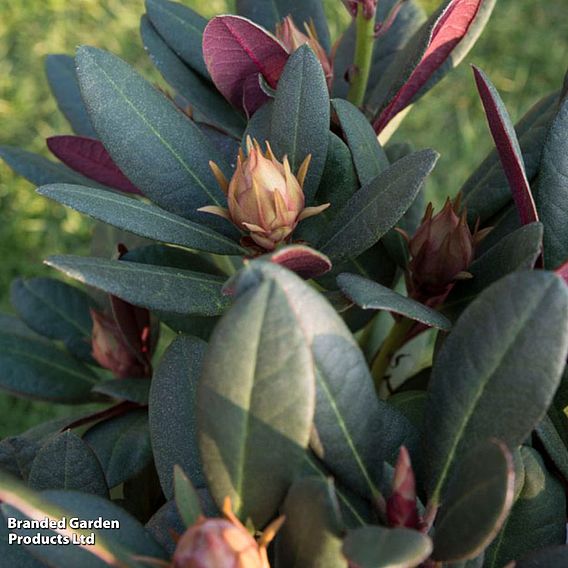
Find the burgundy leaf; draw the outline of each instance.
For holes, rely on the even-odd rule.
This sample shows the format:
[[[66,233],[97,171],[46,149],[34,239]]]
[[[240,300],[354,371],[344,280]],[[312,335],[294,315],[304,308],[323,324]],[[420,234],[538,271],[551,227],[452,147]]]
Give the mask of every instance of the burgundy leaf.
[[[132,193],[141,195],[141,191],[131,183],[114,162],[101,142],[95,139],[81,136],[65,135],[47,138],[48,149],[67,166],[89,178],[100,183],[127,193]]]
[[[331,261],[324,255],[306,246],[300,245],[294,245],[285,248],[270,255],[271,262],[281,265],[294,272],[304,279],[316,278],[328,272],[332,267]]]
[[[213,81],[218,89],[234,106],[252,114],[269,98],[260,87],[259,74],[263,76],[269,86],[275,88],[289,56],[286,50],[274,36],[246,18],[235,16],[219,16],[212,19],[204,30],[203,39],[203,52],[206,65]],[[247,109],[243,108],[245,99]]]
[[[433,29],[428,46],[420,62],[406,82],[383,111],[373,125],[376,132],[380,133],[395,116],[410,104],[414,97],[448,58],[453,50],[468,32],[477,15],[484,0],[453,0],[443,13]]]
[[[526,173],[523,159],[516,133],[506,108],[497,90],[486,75],[474,65],[473,70],[478,90],[482,101],[489,126],[519,214],[520,220],[523,225],[538,221],[538,215]]]

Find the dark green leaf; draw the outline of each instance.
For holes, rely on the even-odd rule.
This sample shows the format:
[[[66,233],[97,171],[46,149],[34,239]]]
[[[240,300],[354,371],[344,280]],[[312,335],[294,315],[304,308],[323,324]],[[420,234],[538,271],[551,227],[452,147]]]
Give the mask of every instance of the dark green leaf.
[[[243,293],[214,330],[205,360],[198,393],[199,442],[208,485],[217,503],[221,504],[226,496],[230,496],[235,512],[243,519],[251,518],[256,527],[262,527],[274,517],[289,487],[302,465],[312,426],[315,401],[315,382],[313,362],[304,332],[299,325],[289,295],[274,282],[267,281]],[[270,483],[258,483],[262,479],[270,479]]]
[[[558,480],[547,471],[539,454],[531,448],[522,446],[521,451],[525,472],[525,480],[520,494],[502,530],[486,553],[485,568],[500,568],[512,560],[520,558],[533,551],[552,545],[565,543],[566,527],[566,507],[564,490]],[[543,564],[543,568],[557,566],[553,564]]]
[[[283,568],[347,568],[347,563],[341,554],[343,525],[340,518],[339,508],[332,481],[314,477],[300,479],[292,486],[281,510],[286,520],[277,538],[276,547],[277,566]]]
[[[568,481],[568,449],[560,433],[551,419],[547,414],[536,428],[536,433],[544,447],[546,453],[550,458],[564,479]]]
[[[366,185],[383,171],[389,167],[389,162],[384,152],[371,125],[363,113],[346,100],[334,99],[332,105],[338,117],[340,125],[352,154],[355,166],[361,185]]]
[[[568,197],[568,142],[566,138],[566,130],[568,126],[568,100],[565,100],[551,126],[544,144],[537,182],[534,192],[535,199],[538,212],[544,226],[544,253],[545,267],[549,269],[555,269],[568,259],[568,231],[565,221],[568,210],[566,205]]]
[[[332,259],[334,263],[351,258],[355,258],[373,245],[395,225],[409,208],[420,190],[425,180],[437,161],[438,156],[433,150],[424,150],[410,155],[398,161],[367,184],[350,199],[330,225],[318,244],[318,248]]]
[[[111,157],[128,178],[148,197],[167,210],[210,225],[210,215],[197,212],[198,208],[207,205],[224,205],[225,198],[209,168],[209,160],[220,161],[214,147],[196,125],[174,106],[172,102],[137,73],[126,63],[114,55],[94,48],[82,47],[77,52],[78,75],[84,99],[94,125]],[[228,173],[226,164],[220,163],[220,167]]]
[[[100,529],[97,534],[96,543],[103,535],[114,544],[119,544],[136,555],[163,559],[167,558],[163,550],[138,520],[116,504],[109,500],[92,495],[87,495],[82,493],[61,491],[46,491],[43,495],[50,502],[72,513],[72,515],[82,520],[95,520],[100,518],[119,521],[120,529]],[[86,565],[79,561],[73,567]],[[141,562],[146,567],[147,563]]]
[[[334,134],[330,132],[329,137],[328,152],[319,188],[316,196],[319,203],[331,203],[331,207],[320,215],[325,219],[333,219],[358,188],[357,174],[356,174],[350,150],[340,138]]]
[[[401,315],[429,326],[448,331],[451,327],[451,322],[444,316],[435,310],[397,292],[370,280],[354,274],[343,273],[338,276],[337,281],[339,287],[346,296],[356,304],[366,310],[384,310]]]
[[[223,312],[229,301],[220,294],[224,279],[219,277],[185,270],[140,264],[139,263],[69,256],[55,256],[48,259],[47,264],[84,283],[114,295],[130,303],[153,310],[162,310],[182,315],[191,314],[209,316],[217,315]],[[142,278],[145,286],[139,286]]]
[[[245,124],[244,117],[236,112],[229,104],[212,86],[210,82],[206,81],[185,65],[162,39],[145,15],[141,21],[141,32],[143,43],[153,62],[164,78],[185,100],[194,112],[198,112],[200,120],[223,130],[238,138],[241,137]]]
[[[344,487],[338,487],[335,481],[335,491],[340,508],[343,521],[348,528],[356,528],[364,525],[374,520],[376,516],[372,510],[370,502],[353,493]],[[322,463],[314,456],[312,452],[308,451],[305,456],[303,471],[307,477],[311,477],[318,476],[322,481],[327,481],[331,476]]]
[[[441,492],[455,464],[471,446],[489,438],[501,439],[511,448],[519,445],[542,419],[559,385],[568,350],[568,294],[564,283],[551,272],[515,272],[484,290],[462,315],[443,345],[434,364],[424,427],[428,494],[435,503],[439,502]],[[538,353],[547,353],[545,358],[539,357]]]
[[[130,568],[143,568],[144,564],[132,559],[132,549],[138,553],[161,557],[163,552],[138,522],[108,500],[94,495],[70,491],[47,491],[40,495],[4,473],[0,471],[0,499],[3,503],[0,508],[4,516],[20,519],[44,520],[47,516],[53,519],[70,518],[87,519],[94,520],[99,517],[116,520],[124,530],[108,529],[95,530],[66,529],[67,534],[84,535],[95,534],[95,545],[85,547],[73,546],[31,545],[28,549],[35,556],[49,565],[61,568],[105,568],[110,564]],[[32,536],[38,533],[53,536],[53,531],[32,529],[32,531],[12,529],[16,534]],[[66,507],[61,507],[59,503],[64,503]]]
[[[191,482],[180,467],[177,464],[174,468],[174,491],[177,508],[184,522],[186,527],[191,527],[189,526],[194,525],[202,513],[198,495]]]
[[[68,404],[78,404],[87,402],[91,399],[90,390],[96,382],[96,376],[84,365],[64,351],[43,340],[36,340],[15,335],[8,330],[3,330],[0,334],[0,387],[13,393],[24,397]]]
[[[191,270],[221,276],[226,274],[212,260],[205,255],[174,247],[163,245],[150,245],[142,248],[131,250],[120,260],[138,262],[145,264],[165,266]],[[175,331],[199,337],[203,339],[208,339],[218,319],[217,317],[188,316],[182,316],[162,311],[154,311],[154,315]]]
[[[213,258],[207,255],[171,246],[158,244],[153,244],[133,249],[129,251],[121,257],[121,260],[131,262],[153,265],[166,266],[211,274],[220,276],[224,276],[225,272],[218,267]]]
[[[514,568],[562,568],[568,565],[568,546],[557,546],[543,549],[543,550],[529,555],[520,560],[515,563]]]
[[[9,330],[11,334],[12,334],[32,339],[41,339],[41,336],[36,333],[25,324],[21,319],[14,315],[0,312],[0,333],[5,333]]]
[[[130,479],[142,471],[152,461],[152,455],[148,425],[148,418],[146,409],[135,409],[123,414],[100,422],[88,430],[83,438],[92,448],[102,465],[106,478],[109,487],[114,487]]]
[[[409,384],[409,390],[399,391],[393,395],[389,397],[389,402],[405,416],[417,429],[421,428],[424,418],[424,413],[426,402],[427,392],[424,390],[410,390],[412,388]],[[406,388],[409,381],[405,381],[404,386]],[[416,379],[416,375],[412,378]]]
[[[143,378],[124,378],[104,381],[99,383],[93,388],[93,392],[103,394],[122,401],[128,401],[143,405],[148,404],[148,399],[151,379]]]
[[[369,526],[349,532],[343,544],[342,552],[350,561],[359,568],[412,568],[419,565],[428,558],[432,550],[432,542],[428,536],[414,530],[403,528],[396,528],[392,529],[379,526]]]
[[[459,463],[449,483],[443,503],[435,523],[433,558],[438,561],[458,561],[474,559],[482,553],[495,537],[505,521],[513,503],[514,493],[514,475],[513,460],[510,452],[502,442],[487,441],[468,453]]]
[[[339,263],[335,263],[331,271],[317,281],[325,288],[332,290],[337,287],[336,279],[339,274],[347,272],[353,273],[357,273],[369,279],[389,287],[393,286],[397,268],[395,264],[389,255],[383,243],[379,242],[356,258]]]
[[[156,206],[122,194],[75,185],[61,184],[54,184],[40,187],[38,193],[99,220],[126,231],[151,239],[218,254],[243,254],[243,250],[236,242],[206,227],[164,210]]]
[[[55,489],[75,490],[108,498],[108,489],[101,464],[91,449],[84,441],[69,430],[55,436],[44,445],[36,456],[32,464],[28,484],[30,488],[38,490]]]
[[[294,233],[294,237],[309,242],[316,242],[323,231],[324,227],[334,218],[349,199],[358,189],[359,185],[350,150],[340,138],[329,131],[329,141],[326,160],[320,183],[314,202],[318,204],[331,203],[330,207],[321,213],[302,222]]]
[[[91,344],[92,321],[89,309],[95,305],[87,294],[75,287],[50,278],[36,278],[27,280],[19,279],[12,282],[10,299],[13,306],[27,325],[39,334],[54,340],[62,340],[71,351],[82,358],[90,358]]]
[[[326,17],[321,0],[265,0],[261,2],[257,0],[237,0],[236,4],[238,13],[243,16],[254,21],[269,30],[274,31],[277,23],[290,14],[299,30],[304,30],[304,25],[313,21],[320,42],[328,52],[331,46]]]
[[[542,224],[537,222],[526,225],[507,235],[470,265],[468,272],[474,277],[458,283],[448,297],[444,305],[444,311],[452,315],[457,314],[482,291],[494,282],[512,272],[532,269],[542,250],[542,241],[543,229]]]
[[[145,526],[147,530],[164,549],[171,558],[173,556],[176,548],[175,535],[182,535],[186,527],[180,516],[174,500],[170,500],[163,505],[150,519]]]
[[[76,74],[75,63],[73,57],[62,54],[49,54],[45,60],[45,69],[48,81],[52,92],[56,99],[59,108],[71,125],[76,134],[93,138],[98,137],[93,127],[83,102]]]
[[[316,413],[314,423],[321,451],[319,456],[332,473],[352,490],[365,497],[376,496],[383,470],[383,461],[394,461],[401,444],[414,448],[416,434],[409,422],[388,404],[377,399],[371,376],[364,357],[349,330],[334,309],[319,293],[292,273],[274,264],[258,261],[250,264],[240,275],[235,285],[238,292],[243,293],[248,288],[267,282],[279,287],[286,296],[297,319],[296,327],[303,329],[305,340],[311,351],[316,371]]]
[[[0,156],[10,168],[36,186],[47,184],[60,183],[79,184],[94,187],[105,188],[99,184],[70,169],[62,164],[54,162],[40,155],[17,148],[13,148],[8,146],[2,146],[0,149]]]
[[[326,161],[329,136],[330,111],[328,90],[322,68],[311,48],[306,45],[299,48],[289,59],[279,80],[272,112],[270,138],[274,151],[280,160],[287,154],[293,174],[296,173],[306,157],[312,155],[304,187],[307,204],[311,204],[318,188]]]
[[[27,481],[31,465],[41,446],[37,441],[27,439],[23,436],[14,436],[3,439],[0,443],[0,469],[22,480]]]
[[[243,136],[241,145],[244,151],[246,148],[246,141],[249,136],[263,145],[265,141],[270,140],[270,128],[272,111],[274,104],[272,100],[268,100],[263,106],[259,108],[249,120],[245,132]]]
[[[8,515],[4,516],[0,514],[0,553],[2,560],[6,566],[21,568],[46,568],[47,565],[34,558],[26,549],[24,546],[19,545],[9,542],[9,536],[12,532],[8,527],[7,519]]]
[[[201,372],[201,367],[206,345],[201,339],[183,336],[176,339],[167,350],[154,374],[150,393],[149,412],[151,439],[155,462],[165,496],[169,499],[174,497],[174,466],[178,465],[190,479],[195,487],[199,488],[205,486],[197,439],[196,410],[196,401],[197,380]]]
[[[207,20],[186,6],[179,3],[166,0],[146,0],[147,15],[153,25],[166,42],[183,61],[205,78],[209,77],[202,53],[202,43],[203,31],[207,23]]]

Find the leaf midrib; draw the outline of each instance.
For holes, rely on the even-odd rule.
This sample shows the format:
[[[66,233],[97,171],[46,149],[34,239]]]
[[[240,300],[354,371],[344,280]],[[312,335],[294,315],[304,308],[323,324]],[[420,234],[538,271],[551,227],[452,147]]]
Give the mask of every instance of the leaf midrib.
[[[151,4],[158,10],[180,23],[183,27],[192,31],[197,34],[201,39],[203,36],[203,31],[198,28],[192,24],[189,20],[184,19],[173,12],[167,9],[165,5],[161,3],[155,1],[151,1]]]
[[[87,188],[74,189],[68,188],[56,188],[43,193],[50,198],[49,192],[53,195],[62,194],[86,194],[89,199],[104,201],[108,201],[114,204],[118,204],[136,211],[140,211],[144,214],[162,219],[170,223],[178,225],[184,229],[195,232],[206,237],[209,240],[214,240],[225,245],[229,245],[233,247],[240,248],[237,244],[230,240],[224,238],[216,232],[185,219],[168,213],[153,205],[150,205],[131,198],[125,198],[109,193],[108,197],[101,189],[96,193]],[[64,204],[86,214],[95,217],[94,213],[87,211],[86,207],[81,207],[81,204],[74,204],[66,203]],[[99,217],[110,218],[102,215]]]
[[[95,385],[98,381],[94,378],[92,378],[87,375],[83,374],[68,367],[61,366],[53,362],[53,360],[40,357],[28,351],[20,351],[20,350],[8,347],[3,347],[0,343],[0,351],[9,355],[14,355],[22,357],[25,359],[35,361],[64,373],[78,377],[82,380]]]
[[[543,291],[541,288],[541,295],[537,300],[530,303],[529,307],[514,327],[514,331],[509,337],[506,347],[502,350],[501,354],[488,371],[479,383],[478,389],[473,398],[472,403],[467,411],[462,414],[463,418],[457,429],[455,430],[456,434],[448,452],[445,462],[436,484],[432,493],[431,501],[435,503],[439,501],[440,492],[445,482],[451,466],[456,456],[457,450],[463,435],[482,397],[489,382],[506,358],[520,333],[524,330],[526,324],[532,317],[543,300],[551,284],[549,284]]]
[[[92,64],[98,68],[113,88],[120,96],[124,101],[134,112],[158,140],[170,153],[175,159],[197,184],[210,199],[218,206],[222,205],[201,180],[192,170],[174,149],[162,136],[156,129],[138,109],[114,80],[98,62],[93,57],[91,60]],[[180,116],[183,116],[180,111]]]
[[[215,280],[193,276],[189,274],[198,274],[190,271],[179,269],[164,270],[169,267],[157,267],[159,270],[144,269],[140,263],[122,261],[115,264],[100,263],[98,267],[95,263],[73,261],[72,266],[64,262],[58,263],[56,258],[54,259],[48,259],[47,263],[70,274],[75,271],[82,268],[101,268],[100,264],[103,264],[102,268],[106,270],[126,272],[130,274],[140,274],[145,273],[154,276],[170,276],[197,282],[201,284],[209,284],[221,287],[224,282],[222,278]],[[80,282],[84,275],[77,273],[77,277]],[[136,268],[129,266],[122,265],[136,265]]]
[[[54,304],[48,301],[48,299],[35,292],[28,282],[24,280],[22,283],[23,285],[29,293],[47,306],[51,310],[76,329],[84,336],[89,337],[91,334],[91,330],[85,329],[77,322],[69,317],[66,313],[61,310]]]
[[[411,165],[408,170],[401,171],[399,176],[391,177],[387,182],[385,188],[381,191],[376,192],[376,195],[371,199],[353,215],[350,218],[349,222],[343,223],[339,230],[332,235],[325,243],[321,244],[318,248],[323,251],[330,246],[330,243],[334,242],[341,234],[349,228],[371,207],[375,205],[376,201],[384,197],[387,192],[396,184],[407,175],[417,173],[418,168],[414,169]],[[390,170],[386,169],[377,177],[370,181],[366,188],[375,183],[378,177],[386,174]],[[334,222],[335,226],[337,223],[337,218],[340,218],[341,214],[351,204],[349,200]],[[425,175],[421,175],[421,183],[423,182]],[[414,187],[420,184],[408,184]],[[355,196],[360,197],[356,192]],[[414,175],[412,179],[417,179]]]
[[[331,393],[321,373],[316,364],[316,375],[318,383],[321,385],[328,400],[331,408],[336,417],[337,422],[347,444],[356,461],[358,467],[371,491],[371,495],[376,495],[380,493],[377,487],[372,481],[368,472],[362,460],[352,439],[341,413],[338,408],[334,398]]]

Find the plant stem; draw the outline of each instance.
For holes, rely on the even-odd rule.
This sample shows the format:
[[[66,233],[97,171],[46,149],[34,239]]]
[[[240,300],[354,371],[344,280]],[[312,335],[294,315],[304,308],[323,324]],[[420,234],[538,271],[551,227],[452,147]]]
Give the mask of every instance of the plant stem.
[[[359,107],[363,105],[369,77],[375,40],[374,30],[375,28],[375,17],[365,18],[363,4],[359,4],[356,19],[356,41],[355,54],[353,63],[354,67],[354,72],[347,98],[351,103]]]
[[[371,369],[377,394],[379,394],[382,383],[393,356],[403,344],[409,332],[415,323],[413,320],[402,317],[393,326],[384,342],[372,363]]]

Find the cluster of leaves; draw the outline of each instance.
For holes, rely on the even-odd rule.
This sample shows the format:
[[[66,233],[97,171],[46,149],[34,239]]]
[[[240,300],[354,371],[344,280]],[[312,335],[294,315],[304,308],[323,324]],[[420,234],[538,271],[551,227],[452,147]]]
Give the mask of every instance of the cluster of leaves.
[[[46,141],[60,164],[14,148],[0,148],[4,161],[39,187],[39,193],[113,227],[115,240],[130,245],[113,258],[51,257],[47,264],[86,285],[88,292],[53,278],[14,282],[11,299],[19,317],[2,315],[0,333],[0,387],[21,396],[69,404],[100,403],[100,410],[51,422],[0,442],[0,507],[4,516],[25,519],[70,517],[119,519],[121,530],[98,530],[95,546],[8,546],[8,528],[0,522],[2,555],[16,566],[169,566],[176,539],[203,516],[216,517],[228,497],[236,515],[256,535],[283,513],[285,522],[267,553],[276,567],[501,566],[565,566],[566,483],[568,479],[567,358],[568,352],[568,235],[563,215],[568,189],[568,105],[564,89],[545,97],[514,127],[496,90],[480,69],[473,70],[496,148],[466,182],[446,246],[434,246],[441,221],[423,218],[421,190],[438,154],[387,143],[403,113],[467,54],[490,15],[495,0],[448,0],[427,20],[414,0],[379,2],[368,64],[369,80],[358,94],[351,89],[362,72],[361,29],[372,2],[347,2],[357,17],[333,51],[320,0],[237,1],[240,16],[219,16],[208,22],[184,6],[165,0],[148,0],[140,29],[145,48],[175,94],[160,92],[117,57],[96,48],[80,47],[75,59],[58,54],[47,59],[47,73],[54,95],[75,132]],[[331,206],[319,215],[302,221],[275,251],[249,247],[242,228],[198,209],[228,204],[217,182],[233,178],[239,149],[246,150],[248,136],[271,146],[276,163],[286,156],[293,173],[311,155],[303,186],[306,207]],[[434,295],[412,294],[419,258],[405,240],[425,238],[437,261],[451,270]],[[321,52],[313,42],[291,50],[271,33],[286,15],[317,38]],[[425,335],[435,339],[435,348],[425,348],[426,365],[399,373],[397,352],[422,362]],[[164,333],[157,349],[156,324],[178,335]],[[394,291],[404,274],[409,294]],[[333,63],[333,78],[324,74],[325,61]],[[92,250],[101,250],[99,230]]]

